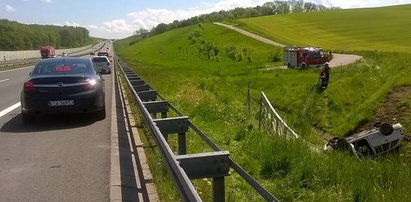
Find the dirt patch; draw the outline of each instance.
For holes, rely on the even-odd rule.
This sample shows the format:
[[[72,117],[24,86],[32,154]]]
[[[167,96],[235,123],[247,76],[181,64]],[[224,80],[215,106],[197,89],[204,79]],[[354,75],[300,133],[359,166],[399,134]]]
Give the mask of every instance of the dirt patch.
[[[400,123],[406,118],[407,112],[411,110],[407,106],[402,103],[406,97],[411,95],[411,86],[400,86],[394,88],[388,93],[384,99],[379,105],[374,117],[369,121],[364,124],[355,131],[360,131],[372,128],[374,123],[377,121],[392,123],[392,124],[396,123]],[[409,132],[406,136],[411,137]]]
[[[318,136],[322,138],[323,142],[326,143],[334,137],[336,137],[332,135],[326,132],[326,131],[319,127],[313,127],[313,129]]]
[[[408,117],[411,113],[411,109],[406,106],[403,101],[409,96],[411,96],[411,86],[400,86],[394,88],[386,95],[384,99],[379,105],[376,112],[374,117],[369,121],[363,124],[357,129],[353,132],[355,133],[372,128],[374,123],[378,121],[391,123],[392,124],[399,123],[403,123]],[[406,155],[411,157],[411,130],[408,130],[408,133],[405,133],[405,138],[404,140],[406,149]]]

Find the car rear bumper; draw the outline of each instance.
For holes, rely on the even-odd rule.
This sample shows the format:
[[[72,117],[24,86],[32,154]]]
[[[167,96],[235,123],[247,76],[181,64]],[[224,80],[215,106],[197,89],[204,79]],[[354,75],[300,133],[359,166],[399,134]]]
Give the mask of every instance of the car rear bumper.
[[[104,95],[102,91],[95,90],[90,92],[84,93],[86,92],[70,95],[59,95],[45,96],[31,95],[33,96],[28,95],[22,96],[21,104],[22,102],[21,108],[23,112],[38,113],[46,113],[69,112],[78,113],[87,112],[91,112],[103,110],[105,106]],[[49,106],[49,101],[60,101],[63,100],[73,100],[75,105],[65,106]]]

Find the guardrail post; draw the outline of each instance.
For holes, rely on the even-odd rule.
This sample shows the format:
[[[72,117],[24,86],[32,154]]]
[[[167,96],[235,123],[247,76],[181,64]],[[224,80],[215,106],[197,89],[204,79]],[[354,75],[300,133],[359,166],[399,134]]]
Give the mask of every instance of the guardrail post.
[[[213,180],[213,201],[216,202],[224,202],[225,200],[225,182],[224,177],[214,177]]]
[[[259,128],[258,128],[260,132],[261,126],[262,117],[263,113],[262,115],[263,111],[262,113],[263,102],[263,98],[260,99],[260,103],[259,118]]]
[[[276,129],[275,129],[278,134],[279,132],[279,122],[280,122],[277,117],[275,118],[276,122]]]
[[[186,133],[178,133],[178,150],[179,150],[178,154],[181,155],[185,155],[187,153],[186,144]]]

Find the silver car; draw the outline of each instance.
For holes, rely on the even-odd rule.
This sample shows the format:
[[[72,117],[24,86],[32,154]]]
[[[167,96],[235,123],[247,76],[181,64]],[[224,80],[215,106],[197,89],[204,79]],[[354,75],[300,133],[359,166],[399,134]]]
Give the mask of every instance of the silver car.
[[[92,61],[96,70],[96,72],[102,72],[101,69],[105,69],[104,70],[106,74],[110,74],[111,72],[111,64],[109,60],[106,56],[96,56],[92,58]]]

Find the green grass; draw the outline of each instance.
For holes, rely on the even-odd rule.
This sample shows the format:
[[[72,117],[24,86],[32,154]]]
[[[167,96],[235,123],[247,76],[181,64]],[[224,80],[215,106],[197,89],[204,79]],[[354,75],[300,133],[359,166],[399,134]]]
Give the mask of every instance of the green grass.
[[[283,15],[268,16],[253,18],[242,19],[234,21],[235,24],[239,24],[241,28],[244,28],[287,45],[298,45],[319,46],[324,48],[343,51],[364,50],[394,51],[399,52],[411,52],[411,13],[411,4],[409,5],[362,9],[348,9],[327,11],[311,13],[302,13]]]
[[[274,106],[295,131],[311,142],[320,144],[320,140],[314,133],[313,127],[318,127],[334,135],[344,135],[355,129],[360,123],[368,120],[372,117],[377,105],[394,86],[411,84],[409,76],[411,72],[411,54],[403,53],[368,51],[355,52],[366,58],[360,62],[346,67],[332,69],[330,87],[323,92],[317,90],[318,69],[300,70],[272,70],[264,73],[257,69],[280,66],[282,61],[272,62],[273,56],[280,50],[219,26],[211,24],[203,24],[178,29],[148,38],[129,46],[133,39],[129,38],[115,43],[116,53],[147,82],[156,89],[168,100],[186,115],[204,132],[223,149],[228,150],[234,159],[261,182],[276,196],[285,201],[407,201],[408,191],[411,187],[409,160],[392,155],[376,160],[369,159],[359,162],[352,157],[344,154],[332,153],[328,154],[314,153],[301,141],[287,141],[279,137],[267,135],[258,131],[258,124],[255,118],[258,111],[258,102],[261,90],[265,92]],[[227,200],[232,201],[261,201],[257,194],[250,189],[237,175],[233,174],[227,181]],[[189,154],[210,150],[193,134],[189,134]],[[210,201],[210,187],[206,181],[196,180],[195,184],[205,201]],[[247,87],[250,82],[251,113],[247,110]],[[175,140],[171,139],[171,145],[175,148]],[[405,124],[405,129],[409,131],[409,124]],[[411,117],[404,121],[410,123]],[[166,188],[159,192],[167,192]]]

